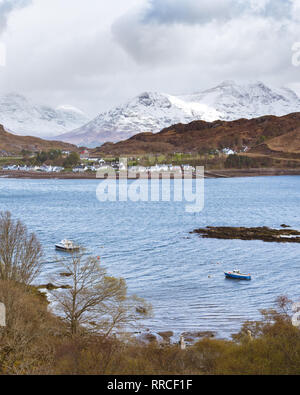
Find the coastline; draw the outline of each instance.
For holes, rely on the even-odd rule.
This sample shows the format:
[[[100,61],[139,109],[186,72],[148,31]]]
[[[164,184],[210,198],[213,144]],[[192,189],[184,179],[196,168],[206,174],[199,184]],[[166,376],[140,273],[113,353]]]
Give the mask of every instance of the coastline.
[[[294,169],[270,168],[262,168],[258,169],[234,169],[212,170],[205,170],[205,179],[224,178],[237,178],[250,177],[273,176],[295,176],[300,175],[300,168]],[[6,171],[0,170],[0,178],[27,179],[97,179],[96,174],[86,173],[42,173],[36,172],[14,171]],[[128,177],[128,179],[135,179],[137,178]],[[144,176],[143,178],[149,178]]]

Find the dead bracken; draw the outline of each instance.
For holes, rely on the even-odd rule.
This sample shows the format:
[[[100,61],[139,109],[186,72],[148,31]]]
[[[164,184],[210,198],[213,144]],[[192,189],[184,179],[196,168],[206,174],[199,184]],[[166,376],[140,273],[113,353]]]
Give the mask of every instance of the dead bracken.
[[[296,230],[290,229],[272,229],[268,227],[255,227],[251,228],[243,227],[215,227],[210,226],[194,230],[192,233],[200,234],[203,238],[226,239],[254,240],[261,240],[265,242],[290,243],[300,243],[300,232]]]

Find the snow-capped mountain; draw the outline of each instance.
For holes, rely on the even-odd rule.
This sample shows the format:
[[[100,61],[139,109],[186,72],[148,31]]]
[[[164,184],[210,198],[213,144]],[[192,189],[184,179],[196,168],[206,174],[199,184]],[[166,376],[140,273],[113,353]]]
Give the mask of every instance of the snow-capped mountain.
[[[294,112],[300,111],[300,99],[295,92],[288,88],[271,88],[260,82],[251,83],[242,85],[238,84],[233,81],[226,81],[216,87],[195,94],[182,96],[183,101],[205,103],[206,105],[215,109],[219,115],[219,119],[230,121],[241,118],[253,118],[265,115],[271,115],[282,116]],[[203,118],[206,122],[211,120]]]
[[[164,128],[177,123],[188,123],[194,120],[214,121],[218,119],[230,121],[241,118],[252,118],[264,115],[275,115],[279,116],[294,112],[300,112],[300,99],[293,91],[287,88],[273,89],[260,82],[245,84],[238,84],[232,81],[226,81],[214,88],[190,95],[176,96],[159,93],[147,92],[140,95],[123,105],[101,114],[89,123],[69,133],[59,136],[61,140],[75,144],[89,146],[100,145],[105,142],[116,142],[130,137],[141,132],[158,132]]]
[[[82,127],[69,133],[57,137],[61,140],[79,145],[98,146],[108,141],[112,142],[116,142],[130,137],[141,132],[158,132],[163,128],[179,122],[186,123],[196,119],[206,118],[210,120],[216,119],[220,116],[213,107],[208,106],[204,103],[188,102],[182,98],[154,92],[145,92],[126,103],[100,115],[90,122]]]
[[[7,130],[20,135],[27,135],[41,137],[50,137],[70,131],[84,125],[89,120],[85,114],[76,108],[69,106],[62,106],[56,109],[46,106],[38,105],[33,103],[25,97],[19,94],[9,93],[11,94],[0,95],[0,122],[5,128]]]

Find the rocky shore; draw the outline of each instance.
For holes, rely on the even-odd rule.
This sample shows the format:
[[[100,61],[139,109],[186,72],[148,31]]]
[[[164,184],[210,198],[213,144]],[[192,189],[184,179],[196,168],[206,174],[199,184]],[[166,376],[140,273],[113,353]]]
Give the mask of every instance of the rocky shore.
[[[155,332],[148,330],[143,332],[139,332],[135,333],[135,337],[137,341],[146,344],[157,343],[163,346],[179,343],[180,338],[183,338],[187,346],[192,345],[204,338],[215,338],[217,333],[210,331],[194,331],[184,332],[180,334],[176,334],[172,331]]]

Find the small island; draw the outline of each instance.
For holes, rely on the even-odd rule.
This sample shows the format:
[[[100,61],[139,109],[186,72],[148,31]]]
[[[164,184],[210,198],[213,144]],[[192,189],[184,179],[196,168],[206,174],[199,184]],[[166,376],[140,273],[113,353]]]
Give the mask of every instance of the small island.
[[[192,233],[200,234],[203,238],[226,239],[254,240],[261,240],[265,242],[290,243],[300,243],[300,232],[296,230],[290,229],[272,229],[268,227],[254,227],[250,228],[244,227],[215,227],[210,226],[194,230]]]

